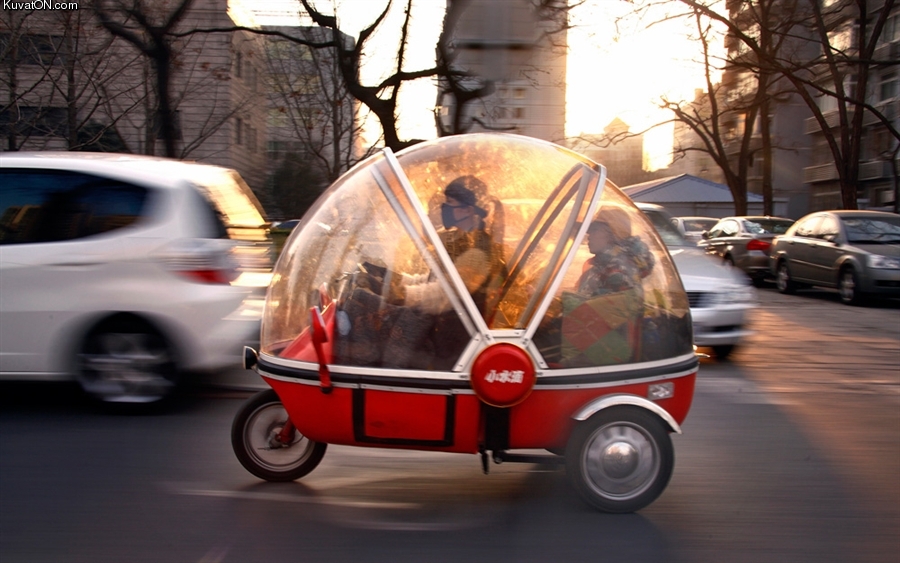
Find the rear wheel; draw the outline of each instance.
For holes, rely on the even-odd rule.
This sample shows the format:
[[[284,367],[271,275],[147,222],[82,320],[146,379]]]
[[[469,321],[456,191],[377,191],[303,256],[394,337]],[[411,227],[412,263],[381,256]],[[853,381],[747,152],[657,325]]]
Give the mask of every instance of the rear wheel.
[[[776,279],[776,285],[779,292],[785,294],[793,294],[796,290],[796,285],[792,280],[789,268],[786,260],[782,260],[778,265]]]
[[[275,391],[270,389],[260,392],[249,399],[240,409],[233,422],[231,435],[233,449],[242,466],[252,474],[264,480],[279,482],[292,481],[304,476],[313,470],[321,462],[328,444],[311,441],[294,428],[287,440],[282,440],[282,432],[289,420],[288,415]]]
[[[842,302],[849,305],[861,305],[865,299],[859,289],[858,275],[853,268],[848,266],[842,269],[839,274],[838,283],[838,288],[840,296]]]
[[[99,324],[86,336],[78,357],[77,381],[89,395],[106,403],[154,403],[171,396],[177,387],[178,379],[174,351],[160,332],[146,322],[136,318],[114,318]]]
[[[576,427],[569,441],[566,453],[567,474],[573,486],[587,503],[602,511],[620,513],[637,511],[653,502],[664,490],[671,476],[674,465],[674,451],[669,434],[663,423],[656,415],[637,407],[618,407],[601,411]]]

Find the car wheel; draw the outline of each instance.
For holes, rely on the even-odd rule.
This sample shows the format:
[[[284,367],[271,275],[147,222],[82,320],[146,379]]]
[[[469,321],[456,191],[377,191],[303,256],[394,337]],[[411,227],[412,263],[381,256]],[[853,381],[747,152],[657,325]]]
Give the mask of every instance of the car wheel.
[[[728,359],[735,347],[734,345],[718,345],[712,347],[713,352],[717,360],[723,361]]]
[[[859,289],[858,275],[853,267],[845,267],[840,271],[838,281],[838,288],[841,301],[846,304],[851,305],[862,305],[864,300],[863,296]]]
[[[144,321],[134,318],[115,318],[102,323],[89,332],[78,355],[77,381],[87,394],[106,403],[156,403],[172,395],[178,384],[177,366],[172,348],[160,332]]]
[[[634,407],[619,407],[601,411],[577,426],[570,437],[566,452],[567,475],[573,487],[588,504],[602,511],[617,513],[633,512],[650,504],[663,492],[671,476],[674,465],[674,452],[669,434],[662,421],[649,411]]]
[[[786,260],[782,260],[778,265],[776,277],[776,286],[779,292],[785,294],[791,294],[795,292],[796,286],[791,277],[788,265]]]
[[[243,405],[233,421],[231,436],[233,449],[241,465],[252,474],[267,481],[282,482],[297,480],[310,472],[322,461],[328,444],[311,441],[294,428],[288,440],[282,441],[282,432],[289,421],[288,415],[275,391],[269,389],[260,392],[252,397]]]

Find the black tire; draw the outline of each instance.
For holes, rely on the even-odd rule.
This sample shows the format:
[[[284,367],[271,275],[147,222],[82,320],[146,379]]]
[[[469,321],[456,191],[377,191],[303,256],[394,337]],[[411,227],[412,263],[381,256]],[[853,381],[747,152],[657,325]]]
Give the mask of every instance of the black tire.
[[[712,347],[713,352],[717,360],[723,361],[728,359],[735,347],[734,345],[718,345]]]
[[[776,286],[779,292],[783,294],[793,294],[796,290],[797,287],[792,278],[790,272],[789,267],[786,260],[782,260],[778,264],[776,275]]]
[[[838,289],[841,301],[845,304],[858,306],[864,304],[864,296],[859,289],[859,280],[858,275],[853,267],[848,266],[841,269],[838,276]]]
[[[656,500],[668,484],[674,467],[674,452],[668,430],[661,419],[649,411],[636,407],[622,406],[602,411],[576,426],[569,440],[566,453],[567,475],[573,487],[588,504],[604,512],[625,513],[637,511]]]
[[[325,453],[328,444],[315,442],[307,438],[295,429],[293,439],[289,444],[283,444],[278,440],[278,436],[288,418],[287,413],[274,390],[269,389],[260,392],[248,399],[237,413],[233,422],[231,434],[232,445],[236,456],[244,468],[254,475],[266,481],[281,482],[293,481],[304,476],[317,467]]]
[[[162,334],[147,322],[135,317],[115,317],[98,324],[86,336],[77,357],[76,379],[86,393],[99,401],[110,404],[156,404],[172,396],[178,387],[179,377],[173,348]]]

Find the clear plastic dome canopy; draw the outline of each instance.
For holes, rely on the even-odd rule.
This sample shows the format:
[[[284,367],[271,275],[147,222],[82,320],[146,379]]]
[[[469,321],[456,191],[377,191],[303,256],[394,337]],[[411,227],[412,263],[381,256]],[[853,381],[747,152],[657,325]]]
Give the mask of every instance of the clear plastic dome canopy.
[[[475,355],[490,343],[509,340],[527,350],[540,370],[588,370],[603,366],[640,363],[692,354],[689,305],[671,258],[649,221],[607,178],[603,166],[554,144],[515,135],[485,133],[455,136],[424,143],[396,153],[386,150],[362,162],[333,184],[307,213],[283,249],[268,292],[261,334],[261,359],[287,367],[307,368],[318,359],[308,336],[316,313],[330,333],[324,354],[330,366],[358,368],[465,373]]]

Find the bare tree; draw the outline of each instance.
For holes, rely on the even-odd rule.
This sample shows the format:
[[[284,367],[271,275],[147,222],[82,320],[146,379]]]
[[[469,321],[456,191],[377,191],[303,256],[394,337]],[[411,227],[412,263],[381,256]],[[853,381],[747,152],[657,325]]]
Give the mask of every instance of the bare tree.
[[[701,47],[705,81],[705,92],[692,102],[687,103],[662,97],[662,106],[672,112],[675,120],[690,129],[694,134],[697,144],[674,147],[675,152],[684,155],[695,150],[708,153],[722,171],[733,198],[735,214],[743,215],[747,214],[747,179],[752,157],[751,148],[755,121],[757,117],[762,97],[766,95],[766,89],[757,89],[752,99],[734,99],[729,102],[721,93],[721,85],[716,79],[715,72],[721,62],[714,53],[712,42],[717,38],[707,20],[699,13],[695,13],[694,18]],[[727,127],[728,117],[736,113],[742,114],[745,124],[742,129]],[[740,148],[734,150],[735,145]]]
[[[446,91],[441,94],[453,97],[456,107],[463,107],[475,99],[491,93],[494,87],[480,76],[454,65],[455,55],[452,45],[454,29],[462,12],[470,5],[470,0],[450,0],[444,23],[435,45],[436,60],[433,66],[411,70],[407,68],[410,30],[413,20],[414,0],[404,0],[402,20],[394,35],[397,39],[393,51],[392,67],[374,84],[364,83],[360,71],[372,47],[369,43],[385,22],[395,0],[386,0],[384,7],[371,23],[360,30],[355,43],[347,43],[336,13],[327,14],[313,6],[311,0],[300,0],[303,7],[302,15],[309,17],[313,23],[327,31],[326,38],[313,40],[295,37],[278,30],[262,30],[244,26],[194,29],[189,33],[210,33],[244,31],[278,37],[316,49],[337,49],[337,67],[346,90],[375,116],[381,126],[384,145],[396,151],[416,143],[419,139],[402,139],[398,130],[399,96],[402,87],[411,82],[424,79],[433,79],[444,85]],[[556,23],[548,26],[549,32],[565,30],[568,25],[566,16],[571,7],[584,2],[580,0],[570,5],[563,0],[522,0],[529,2],[543,21]],[[440,134],[454,134],[466,131],[470,124],[460,120],[448,129],[442,129]]]
[[[112,36],[97,32],[85,12],[73,11],[8,13],[3,21],[3,71],[2,89],[6,91],[7,100],[1,108],[7,125],[6,137],[8,150],[16,150],[24,146],[35,149],[64,148],[71,150],[127,150],[117,128],[120,118],[135,107],[123,100],[138,89],[137,85],[114,86],[123,70],[135,62],[136,56],[118,49]],[[120,105],[120,111],[110,111],[113,105]]]
[[[715,10],[712,6],[696,0],[680,0],[683,4],[726,27],[731,35],[746,46],[755,55],[758,72],[782,77],[790,83],[812,113],[830,150],[839,181],[843,208],[857,209],[862,133],[864,129],[864,116],[867,112],[884,127],[894,139],[900,140],[900,133],[882,109],[868,102],[869,78],[873,68],[888,61],[878,61],[874,55],[884,26],[897,0],[885,0],[875,16],[871,17],[867,0],[847,0],[832,2],[827,6],[816,0],[786,0],[780,3],[782,14],[778,27],[768,27],[771,23],[764,20],[757,22],[774,35],[789,35],[792,40],[817,46],[815,57],[805,56],[808,51],[792,50],[767,50],[756,35],[739,22]],[[784,14],[791,14],[790,26],[784,27]],[[822,108],[834,105],[835,123],[829,110]],[[831,104],[822,103],[823,98],[834,100]],[[752,8],[754,3],[747,0],[743,3]]]
[[[170,11],[165,11],[165,6],[147,5],[141,0],[93,0],[92,5],[94,12],[104,27],[115,36],[119,37],[130,43],[151,61],[154,89],[158,108],[156,113],[160,132],[165,146],[166,157],[178,157],[177,144],[176,115],[171,96],[173,61],[176,54],[173,48],[173,32],[189,10],[195,0],[179,0]]]
[[[362,134],[362,121],[358,118],[354,100],[344,86],[337,63],[337,51],[333,49],[317,49],[274,36],[267,44],[265,56],[268,72],[267,80],[270,93],[270,136],[278,153],[293,153],[314,163],[328,183],[333,182],[345,171],[369,155],[371,151],[364,151],[361,155],[356,149],[356,141]],[[316,42],[327,41],[323,29],[316,27],[294,28],[272,28],[268,29]],[[346,42],[351,43],[353,38],[345,37]]]

